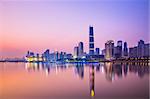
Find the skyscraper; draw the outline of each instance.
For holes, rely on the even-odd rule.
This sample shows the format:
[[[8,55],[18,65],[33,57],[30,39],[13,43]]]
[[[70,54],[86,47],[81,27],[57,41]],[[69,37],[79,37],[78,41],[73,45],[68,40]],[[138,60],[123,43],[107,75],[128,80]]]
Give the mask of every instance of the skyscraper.
[[[148,43],[149,44],[145,44],[144,49],[144,57],[150,57],[150,44]]]
[[[144,45],[145,45],[143,40],[141,40],[138,42],[137,55],[139,57],[143,57],[144,55]]]
[[[106,49],[103,49],[102,51],[102,55],[104,55],[104,57],[106,53]]]
[[[48,48],[43,54],[42,57],[43,55],[44,61],[48,62],[49,60],[50,62],[50,52]]]
[[[123,54],[122,53],[122,41],[120,39],[118,42],[117,40],[117,45],[118,46],[114,47],[114,57],[117,58],[121,58]]]
[[[141,39],[138,43],[138,45],[134,47],[130,48],[129,49],[129,57],[134,58],[138,58],[149,57],[150,55],[150,44],[149,43],[145,44],[146,43],[142,40]]]
[[[110,40],[106,42],[105,45],[105,58],[108,60],[112,59],[114,54],[114,41],[112,40]]]
[[[79,54],[78,52],[80,58],[81,57],[82,57],[84,53],[84,51],[83,42],[79,42],[78,46]]]
[[[117,50],[118,58],[122,57],[122,41],[120,39],[117,43]]]
[[[79,49],[77,45],[75,48],[74,46],[74,58],[78,58],[79,53]]]
[[[129,56],[130,58],[134,58],[138,57],[138,55],[137,51],[138,53],[137,49],[138,49],[136,45],[135,47],[129,48]]]
[[[90,26],[89,29],[89,55],[94,55],[94,32],[93,27]]]
[[[128,55],[128,51],[127,42],[124,42],[123,55],[125,57],[129,56]]]

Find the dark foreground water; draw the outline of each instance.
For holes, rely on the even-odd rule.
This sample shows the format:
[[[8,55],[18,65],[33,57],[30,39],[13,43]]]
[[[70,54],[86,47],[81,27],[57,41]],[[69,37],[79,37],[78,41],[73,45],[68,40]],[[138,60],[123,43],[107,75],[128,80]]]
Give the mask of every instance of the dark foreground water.
[[[46,99],[101,99],[149,99],[149,66],[144,66],[137,64],[132,65],[122,64],[103,63],[97,64],[45,64],[39,63],[41,64],[33,63],[0,63],[0,99]]]

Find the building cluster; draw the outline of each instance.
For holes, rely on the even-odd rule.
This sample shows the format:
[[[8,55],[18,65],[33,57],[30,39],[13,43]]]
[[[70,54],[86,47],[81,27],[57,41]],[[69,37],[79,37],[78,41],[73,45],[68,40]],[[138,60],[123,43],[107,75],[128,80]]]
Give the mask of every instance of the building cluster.
[[[38,54],[36,54],[33,52],[28,51],[26,57],[25,56],[26,60],[26,61],[30,62],[37,61],[43,61],[43,57]]]
[[[128,57],[128,51],[127,42],[124,42],[124,46],[123,43],[121,40],[117,41],[117,45],[115,47],[114,42],[113,40],[108,40],[105,44],[105,48],[102,52],[103,55],[105,55],[105,59],[110,60],[116,58],[124,58]]]
[[[66,60],[76,60],[74,61],[81,60],[108,60],[124,58],[142,58],[149,57],[150,55],[150,45],[149,43],[145,44],[146,43],[142,40],[139,41],[137,46],[129,48],[128,47],[127,42],[120,41],[122,40],[117,41],[117,45],[115,47],[113,40],[108,40],[105,44],[105,49],[102,50],[100,55],[100,50],[99,48],[95,48],[94,43],[94,30],[92,26],[90,26],[89,29],[89,53],[84,52],[84,46],[83,42],[79,42],[77,46],[74,47],[74,53],[72,54],[68,54],[65,52],[60,52],[56,51],[51,53],[50,52],[48,48],[44,53],[40,55],[41,54],[34,54],[33,52],[29,52],[28,50],[26,57],[26,61],[36,61],[49,62],[62,61],[66,62]]]
[[[74,49],[74,53],[73,57],[76,58],[84,58],[86,54],[84,51],[84,49],[83,42],[79,42],[78,46],[75,46]]]
[[[150,44],[148,43],[144,44],[146,43],[142,40],[141,39],[138,43],[138,45],[134,47],[129,48],[129,57],[134,57],[132,58],[141,57],[139,58],[149,57],[150,55]]]
[[[87,58],[91,57],[95,58],[93,57],[98,58],[100,55],[99,51],[100,53],[100,49],[98,48],[94,49],[94,31],[92,26],[90,26],[89,29],[89,52],[87,55],[85,51],[84,53],[84,49],[83,42],[79,42],[78,46],[75,46],[74,49],[74,58],[78,58],[79,59],[84,58],[88,59]]]
[[[100,49],[99,48],[95,48],[94,43],[94,30],[92,26],[90,26],[89,29],[89,53],[84,52],[84,46],[83,42],[79,42],[78,46],[75,46],[74,49],[74,58],[81,60],[79,59],[83,60],[81,59],[92,60],[97,60],[104,59],[104,55],[100,55]]]
[[[44,53],[40,55],[38,54],[34,54],[33,52],[29,52],[29,50],[26,56],[26,61],[31,62],[51,62],[62,61],[70,59],[72,59],[73,55],[72,57],[72,54],[68,54],[65,52],[60,52],[56,51],[51,53],[50,52],[48,48]]]
[[[148,58],[150,55],[150,45],[149,43],[145,44],[143,40],[141,40],[139,41],[137,46],[129,48],[128,49],[127,42],[125,42],[123,43],[120,39],[117,43],[117,46],[114,45],[114,41],[112,40],[110,40],[105,43],[105,48],[102,52],[103,55],[105,55],[105,59],[109,60],[119,58]]]

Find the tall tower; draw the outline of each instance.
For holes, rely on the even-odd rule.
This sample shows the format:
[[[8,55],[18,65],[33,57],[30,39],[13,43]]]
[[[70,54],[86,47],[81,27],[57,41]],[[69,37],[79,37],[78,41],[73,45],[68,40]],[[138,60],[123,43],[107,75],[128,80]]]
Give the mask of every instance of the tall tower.
[[[89,29],[89,55],[94,55],[94,31],[92,26],[90,26]]]

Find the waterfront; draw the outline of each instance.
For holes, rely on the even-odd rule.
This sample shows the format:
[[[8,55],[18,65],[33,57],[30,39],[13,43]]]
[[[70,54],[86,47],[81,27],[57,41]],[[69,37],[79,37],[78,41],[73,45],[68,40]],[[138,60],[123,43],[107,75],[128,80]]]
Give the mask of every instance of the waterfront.
[[[101,63],[81,64],[53,64],[39,63],[41,64],[33,63],[9,63],[5,62],[7,63],[0,63],[0,98],[3,99],[27,99],[31,98],[33,99],[37,98],[60,99],[64,98],[65,99],[92,99],[90,98],[99,99],[101,98],[106,99],[113,99],[111,98],[118,99],[122,99],[123,97],[126,99],[148,99],[149,95],[149,66],[144,66],[137,64],[136,65],[124,64]]]

